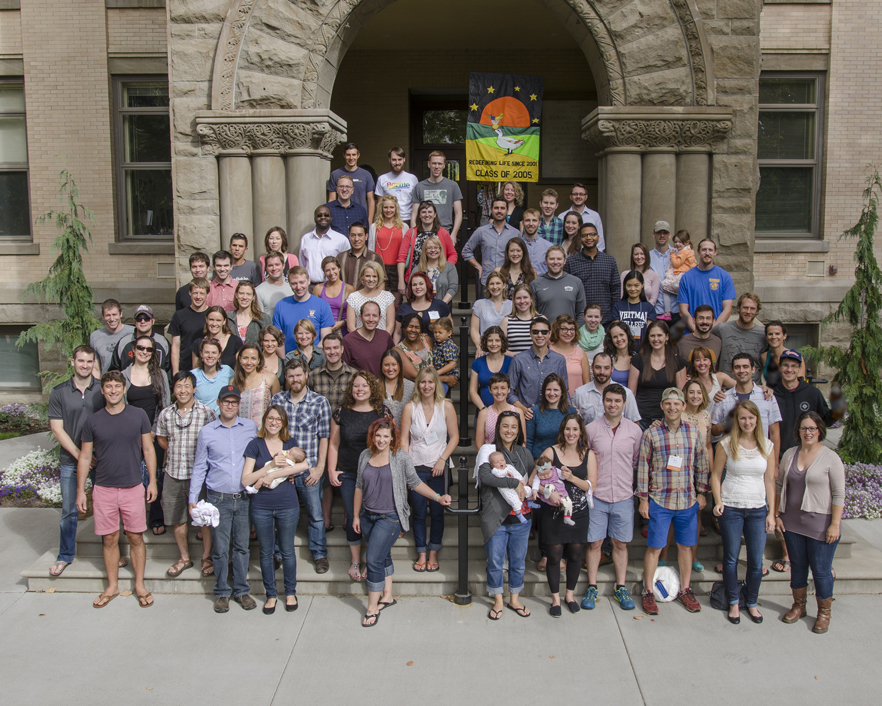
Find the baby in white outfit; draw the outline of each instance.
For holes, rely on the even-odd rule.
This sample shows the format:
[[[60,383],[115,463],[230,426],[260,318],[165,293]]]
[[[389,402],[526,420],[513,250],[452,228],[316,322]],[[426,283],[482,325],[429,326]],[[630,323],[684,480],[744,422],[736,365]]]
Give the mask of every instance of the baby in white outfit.
[[[506,464],[505,456],[499,451],[490,454],[489,461],[494,476],[500,478],[514,478],[522,482],[526,479],[510,464]],[[505,501],[511,506],[514,512],[522,523],[527,521],[523,514],[522,502],[515,488],[499,488],[500,493]]]

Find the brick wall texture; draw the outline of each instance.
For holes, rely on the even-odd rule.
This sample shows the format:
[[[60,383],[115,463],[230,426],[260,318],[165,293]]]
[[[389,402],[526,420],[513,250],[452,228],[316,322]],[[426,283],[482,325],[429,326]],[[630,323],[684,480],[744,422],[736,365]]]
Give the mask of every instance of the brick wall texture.
[[[760,46],[763,51],[823,51],[829,49],[831,37],[831,4],[773,4],[764,6],[761,16]]]
[[[107,9],[107,49],[110,54],[164,54],[166,50],[166,14],[164,8],[134,8],[130,9]]]

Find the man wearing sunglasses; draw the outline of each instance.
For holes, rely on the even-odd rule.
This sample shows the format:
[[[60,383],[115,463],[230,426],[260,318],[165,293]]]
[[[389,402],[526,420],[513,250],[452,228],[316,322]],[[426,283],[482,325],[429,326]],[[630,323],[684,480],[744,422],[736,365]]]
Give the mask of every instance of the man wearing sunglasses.
[[[134,316],[134,331],[131,338],[126,338],[119,341],[113,351],[109,370],[124,370],[134,363],[135,341],[141,336],[152,336],[155,345],[160,368],[171,378],[170,346],[168,340],[162,335],[156,336],[153,329],[155,322],[155,317],[152,308],[146,305],[139,305],[135,311]]]
[[[549,374],[557,373],[566,381],[566,360],[562,355],[549,349],[550,324],[546,318],[539,316],[532,320],[530,330],[532,346],[514,356],[508,372],[511,382],[511,390],[507,400],[519,409],[527,420],[532,419],[532,407],[540,401],[542,384]]]
[[[193,566],[188,547],[188,499],[199,431],[207,424],[217,419],[216,413],[210,408],[195,399],[196,377],[189,371],[180,371],[174,376],[172,391],[175,402],[161,411],[156,423],[156,441],[166,451],[164,477],[162,485],[161,502],[165,522],[172,526],[174,536],[181,557],[166,572],[169,577],[176,578],[186,569]],[[211,556],[212,545],[210,532],[206,528],[202,533],[203,548],[201,571],[203,576],[211,576],[214,572]]]

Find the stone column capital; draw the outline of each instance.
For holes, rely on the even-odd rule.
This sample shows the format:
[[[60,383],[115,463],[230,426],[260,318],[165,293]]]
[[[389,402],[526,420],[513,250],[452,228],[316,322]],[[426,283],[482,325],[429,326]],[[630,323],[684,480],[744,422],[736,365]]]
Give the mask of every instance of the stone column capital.
[[[282,156],[293,155],[317,156],[330,161],[334,147],[346,140],[346,122],[328,109],[302,109],[297,110],[211,111],[197,111],[195,119],[197,132],[203,154],[219,156],[278,155]]]
[[[725,139],[732,126],[733,113],[731,109],[722,107],[671,107],[637,106],[622,107],[600,106],[584,118],[582,124],[582,137],[602,151],[673,152],[690,151],[712,152],[715,145]]]

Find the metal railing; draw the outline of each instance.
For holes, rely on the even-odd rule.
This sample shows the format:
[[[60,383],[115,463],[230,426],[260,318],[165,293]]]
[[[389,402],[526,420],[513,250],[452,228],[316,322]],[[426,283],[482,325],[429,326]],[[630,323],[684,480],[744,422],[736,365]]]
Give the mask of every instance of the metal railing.
[[[445,512],[458,516],[458,586],[454,596],[454,602],[458,605],[469,605],[473,598],[468,586],[468,554],[469,550],[468,535],[468,519],[470,515],[481,513],[482,504],[480,494],[474,507],[469,506],[469,473],[466,456],[460,456],[458,474],[456,508],[451,507],[445,508]],[[450,473],[445,473],[444,489],[445,494],[449,494],[450,487]]]
[[[459,447],[471,446],[472,440],[470,436],[469,411],[469,376],[470,372],[468,347],[470,342],[469,331],[466,317],[462,315],[461,319],[459,347],[460,359],[459,358],[460,377],[459,386],[460,390],[459,405],[459,426],[460,438]]]

